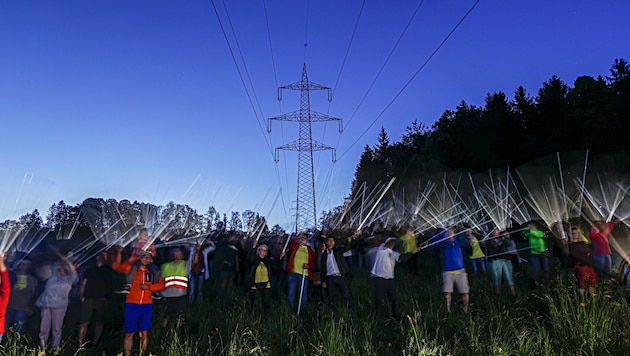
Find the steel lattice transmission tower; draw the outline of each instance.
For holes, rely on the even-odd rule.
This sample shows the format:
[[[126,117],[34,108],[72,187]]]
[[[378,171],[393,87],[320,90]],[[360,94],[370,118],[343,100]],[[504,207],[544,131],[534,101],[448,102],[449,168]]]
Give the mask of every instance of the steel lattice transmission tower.
[[[317,226],[314,171],[313,166],[313,151],[332,150],[332,161],[336,162],[335,149],[312,139],[312,122],[339,121],[339,132],[342,133],[342,121],[343,120],[310,110],[310,91],[317,90],[327,90],[329,103],[332,99],[332,89],[309,81],[307,75],[306,64],[304,64],[301,81],[278,88],[278,100],[282,101],[282,90],[299,90],[301,94],[299,110],[268,119],[268,132],[271,132],[271,120],[299,122],[299,139],[276,148],[274,157],[275,161],[279,162],[279,150],[289,150],[298,152],[298,172],[296,210],[296,231],[303,231]]]

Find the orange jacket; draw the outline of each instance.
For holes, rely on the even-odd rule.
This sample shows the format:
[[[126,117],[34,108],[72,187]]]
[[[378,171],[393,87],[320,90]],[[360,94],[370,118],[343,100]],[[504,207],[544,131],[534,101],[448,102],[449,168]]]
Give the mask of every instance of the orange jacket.
[[[153,304],[152,292],[161,290],[165,288],[165,284],[162,278],[156,283],[151,283],[151,274],[148,269],[138,268],[134,277],[129,293],[126,297],[126,303],[139,304],[143,305],[145,304]],[[118,272],[126,274],[130,273],[132,265],[125,263],[120,264],[115,262],[112,265],[112,269]],[[149,289],[145,290],[140,287],[142,285],[149,285]]]

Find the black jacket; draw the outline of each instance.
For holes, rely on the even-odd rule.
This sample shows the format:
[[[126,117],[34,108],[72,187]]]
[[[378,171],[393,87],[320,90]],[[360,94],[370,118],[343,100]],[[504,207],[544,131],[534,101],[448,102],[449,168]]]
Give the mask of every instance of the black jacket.
[[[271,266],[269,258],[262,259],[257,255],[255,247],[248,251],[247,256],[248,270],[245,282],[247,287],[250,288],[254,286],[255,282],[255,278],[256,270],[260,262],[264,263],[267,269],[268,279],[271,284]]]
[[[345,251],[345,249],[340,247],[341,248],[334,248],[332,256],[334,256],[341,274],[341,275],[345,276],[349,271],[349,269],[344,257],[343,254]],[[329,254],[327,249],[321,253],[321,262],[322,278],[326,278],[327,274],[327,268],[326,264]]]

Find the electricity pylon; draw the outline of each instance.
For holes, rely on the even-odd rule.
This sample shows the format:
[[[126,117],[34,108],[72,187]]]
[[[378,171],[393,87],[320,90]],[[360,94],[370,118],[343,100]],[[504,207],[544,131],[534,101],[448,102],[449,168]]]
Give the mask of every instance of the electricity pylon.
[[[303,231],[317,227],[315,187],[313,160],[313,151],[332,150],[332,161],[336,162],[335,149],[312,139],[311,122],[339,121],[339,132],[342,132],[342,121],[343,120],[310,110],[310,91],[317,90],[327,90],[329,103],[332,99],[332,92],[330,88],[309,81],[304,63],[301,81],[278,88],[278,100],[282,101],[282,90],[301,90],[300,110],[268,119],[267,132],[271,132],[271,120],[299,122],[299,135],[298,139],[275,149],[274,160],[279,162],[279,150],[289,150],[298,152],[298,164],[296,214],[296,231]]]

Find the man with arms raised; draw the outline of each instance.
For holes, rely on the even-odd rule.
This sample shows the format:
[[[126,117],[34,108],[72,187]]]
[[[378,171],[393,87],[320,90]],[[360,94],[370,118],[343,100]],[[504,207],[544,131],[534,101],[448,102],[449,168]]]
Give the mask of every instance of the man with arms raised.
[[[352,307],[352,300],[346,276],[350,270],[344,257],[344,252],[350,249],[350,243],[347,243],[346,248],[335,247],[336,243],[334,236],[327,236],[325,242],[326,248],[321,255],[321,262],[322,274],[324,279],[323,288],[327,289],[330,307],[334,310],[335,306],[335,293],[338,288],[346,300],[349,307]]]
[[[139,257],[140,265],[135,272],[132,279],[132,283],[126,296],[124,333],[125,332],[123,347],[124,356],[131,356],[133,347],[133,337],[136,332],[140,332],[140,351],[143,356],[148,354],[148,332],[151,328],[152,310],[153,303],[152,292],[161,290],[165,288],[164,280],[160,278],[159,281],[153,281],[154,274],[150,271],[148,267],[153,261],[153,255],[151,251],[143,251]],[[116,271],[127,274],[131,272],[133,266],[121,263],[121,253],[119,249],[116,261],[112,264],[112,268]]]
[[[441,250],[442,264],[443,290],[448,313],[451,309],[452,292],[455,286],[462,297],[463,308],[466,313],[468,311],[469,301],[469,287],[467,275],[465,268],[462,247],[466,245],[467,241],[457,238],[453,230],[447,229],[439,233],[439,246]]]

